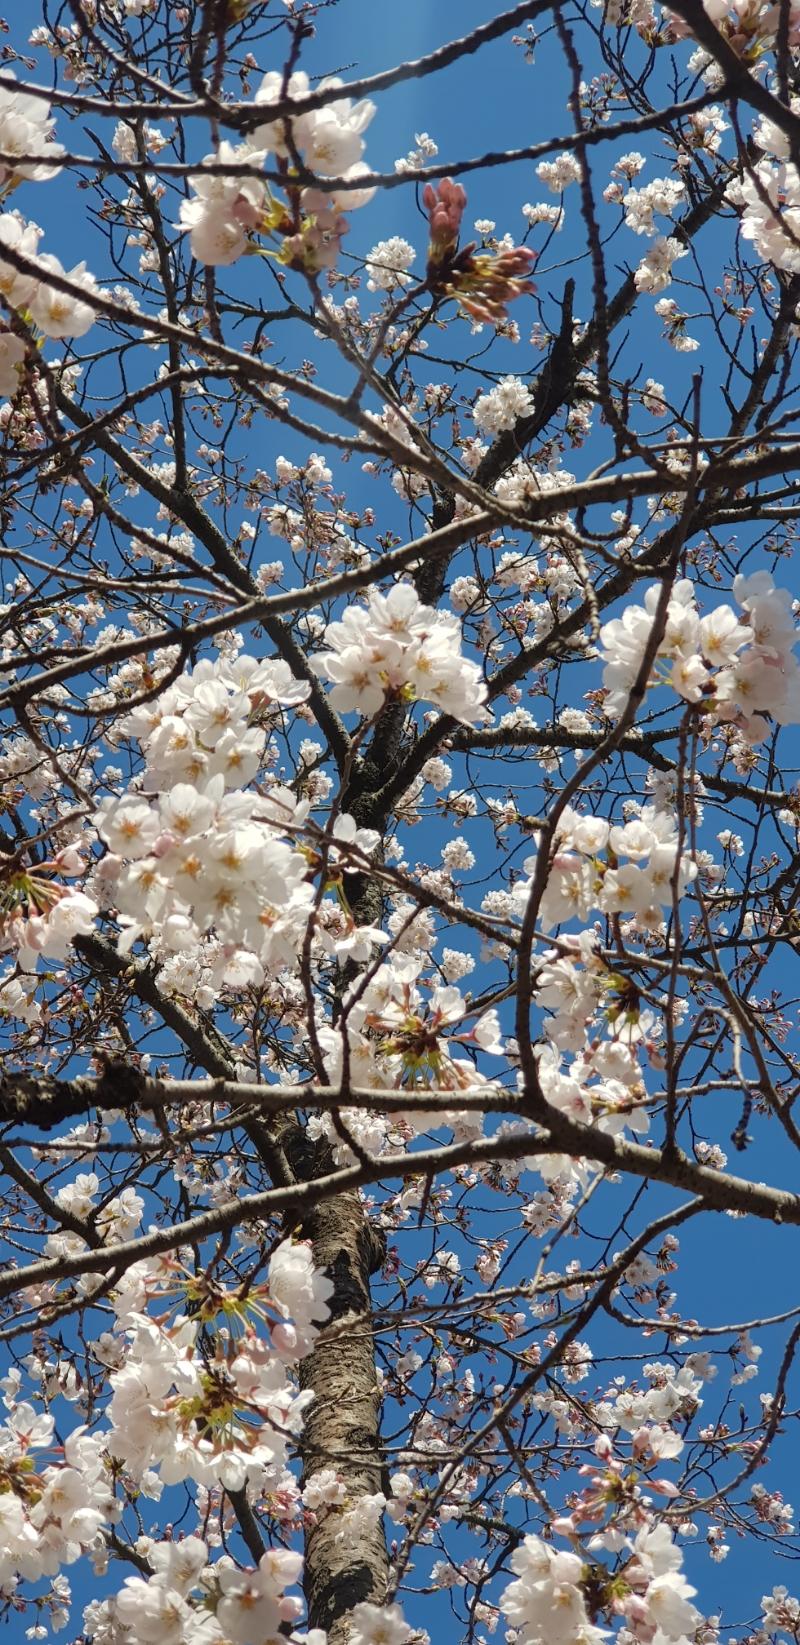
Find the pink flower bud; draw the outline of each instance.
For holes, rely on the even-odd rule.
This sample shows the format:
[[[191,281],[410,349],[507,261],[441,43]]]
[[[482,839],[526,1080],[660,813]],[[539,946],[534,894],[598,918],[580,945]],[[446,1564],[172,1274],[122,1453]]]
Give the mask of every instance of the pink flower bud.
[[[677,1497],[679,1493],[678,1489],[673,1482],[662,1478],[648,1480],[648,1489],[653,1491],[658,1494],[672,1498]]]
[[[466,193],[462,186],[454,183],[452,179],[446,178],[436,187],[429,183],[424,187],[422,199],[429,218],[430,232],[429,265],[438,267],[456,252],[462,219],[467,200]]]

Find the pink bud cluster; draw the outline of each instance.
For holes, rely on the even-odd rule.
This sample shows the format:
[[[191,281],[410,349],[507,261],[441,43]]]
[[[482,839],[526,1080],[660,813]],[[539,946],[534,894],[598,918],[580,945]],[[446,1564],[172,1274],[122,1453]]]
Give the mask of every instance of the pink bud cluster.
[[[428,214],[430,233],[429,260],[429,271],[441,266],[456,251],[464,211],[467,201],[467,195],[463,187],[446,177],[437,187],[429,183],[423,191],[423,204]]]
[[[494,255],[483,251],[476,256],[474,241],[458,251],[459,232],[467,200],[465,188],[446,177],[437,187],[428,183],[423,192],[423,202],[428,214],[430,229],[427,275],[432,287],[456,298],[462,310],[476,321],[500,325],[508,319],[507,304],[515,298],[535,290],[528,277],[536,254],[526,247],[512,247]]]

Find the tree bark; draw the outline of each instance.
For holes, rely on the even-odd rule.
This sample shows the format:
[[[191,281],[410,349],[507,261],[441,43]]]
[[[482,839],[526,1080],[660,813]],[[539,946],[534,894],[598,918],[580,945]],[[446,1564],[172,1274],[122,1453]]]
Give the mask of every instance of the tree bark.
[[[383,1254],[366,1218],[358,1192],[351,1191],[320,1204],[306,1220],[303,1232],[313,1239],[315,1265],[326,1269],[334,1285],[329,1322],[320,1332],[313,1351],[300,1365],[301,1386],[312,1389],[316,1398],[305,1415],[302,1449],[305,1478],[326,1467],[333,1467],[346,1486],[349,1508],[360,1498],[381,1491],[380,1395],[377,1382],[370,1314],[370,1275],[380,1264]],[[345,1645],[348,1613],[360,1601],[384,1602],[388,1576],[388,1555],[381,1521],[355,1539],[340,1534],[341,1513],[323,1509],[307,1536],[305,1584],[310,1626],[326,1629],[329,1645]]]

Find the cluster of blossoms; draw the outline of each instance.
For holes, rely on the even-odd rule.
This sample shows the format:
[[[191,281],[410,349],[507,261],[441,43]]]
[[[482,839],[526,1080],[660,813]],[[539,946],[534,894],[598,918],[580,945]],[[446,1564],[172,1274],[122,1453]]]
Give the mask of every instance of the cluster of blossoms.
[[[144,1205],[142,1198],[131,1188],[126,1188],[97,1207],[95,1203],[99,1192],[99,1180],[95,1172],[80,1173],[75,1181],[60,1188],[55,1196],[55,1203],[72,1217],[87,1224],[89,1217],[95,1234],[105,1242],[117,1242],[132,1237],[140,1224]],[[73,1255],[87,1247],[87,1243],[75,1229],[61,1229],[48,1235],[45,1244],[45,1251],[48,1256],[60,1256]],[[85,1288],[90,1291],[94,1281],[88,1280]]]
[[[37,251],[43,230],[13,210],[0,215],[0,296],[46,338],[69,338],[85,336],[96,316],[92,306],[81,300],[80,293],[98,294],[98,285],[82,261],[67,272],[55,256]],[[48,104],[32,95],[3,86],[0,90],[0,152],[9,157],[0,164],[0,197],[7,198],[24,180],[47,181],[58,173],[63,147],[51,140],[52,123]],[[0,395],[12,396],[19,386],[21,366],[31,351],[24,337],[4,323],[0,329]],[[3,254],[4,247],[35,264],[36,273],[21,273]],[[70,292],[57,289],[52,280],[64,280],[76,289]],[[27,159],[17,166],[10,157],[17,154]]]
[[[659,234],[655,218],[659,216],[671,217],[686,194],[686,187],[682,179],[655,179],[641,188],[630,188],[624,193],[621,182],[613,182],[605,192],[605,198],[611,201],[617,200],[623,205],[626,226],[638,235],[646,237],[654,242],[641,261],[634,275],[636,290],[642,293],[659,294],[670,282],[673,263],[687,254],[687,248],[677,236]],[[624,157],[616,169],[629,180],[645,162],[636,154]]]
[[[323,640],[328,649],[312,660],[317,673],[332,684],[331,702],[339,712],[375,715],[390,695],[404,701],[425,700],[463,723],[479,723],[486,719],[486,688],[479,666],[461,656],[461,630],[457,617],[423,605],[410,583],[398,583],[387,596],[371,589],[365,606],[350,606],[341,620],[329,623]]]
[[[673,299],[661,298],[654,306],[655,313],[664,321],[664,335],[671,346],[678,352],[696,352],[699,348],[699,342],[688,334],[686,328],[688,318]]]
[[[391,291],[396,288],[408,285],[412,280],[408,271],[416,256],[414,248],[408,241],[398,236],[394,236],[389,239],[377,243],[368,254],[365,265],[368,275],[368,289],[372,291],[381,290]]]
[[[222,988],[241,989],[296,965],[315,902],[313,874],[324,863],[299,838],[308,824],[310,805],[276,783],[260,792],[246,789],[266,759],[267,725],[277,706],[299,706],[307,700],[308,686],[293,679],[285,662],[240,656],[234,661],[204,661],[161,694],[155,707],[134,710],[123,722],[121,732],[138,739],[147,762],[139,785],[101,803],[93,821],[108,850],[89,884],[99,906],[114,910],[123,929],[121,949],[144,937],[154,958],[161,960],[163,985],[193,994],[191,972],[213,1000]],[[340,814],[325,850],[326,875],[351,846],[368,855],[377,837]],[[366,935],[350,921],[346,931],[334,925],[329,947],[342,955],[381,937]]]
[[[458,1092],[476,1085],[475,1063],[457,1054],[464,1050],[489,1055],[501,1055],[503,1044],[497,1011],[486,1010],[469,1025],[467,1002],[455,985],[432,987],[424,974],[430,962],[418,952],[395,952],[389,962],[379,965],[365,986],[362,979],[344,993],[341,1026],[336,1029],[321,1019],[316,1030],[330,1083],[339,1085],[346,1064],[354,1084],[375,1089],[404,1089],[412,1093],[453,1092],[454,1110],[433,1112],[417,1106],[392,1119],[361,1109],[342,1108],[341,1117],[354,1141],[378,1154],[405,1146],[419,1131],[446,1127],[462,1137],[481,1134],[481,1117],[458,1110]],[[336,1139],[341,1135],[327,1115],[314,1116],[308,1122],[309,1136],[329,1138],[340,1161],[350,1159],[350,1148]],[[390,931],[400,933],[405,923],[410,939],[415,935],[407,910],[400,909],[389,921]]]
[[[81,290],[92,295],[98,295],[97,283],[82,262],[66,272],[55,256],[37,250],[42,231],[14,210],[0,215],[0,293],[7,303],[36,326],[45,338],[59,339],[84,336],[96,318],[93,307],[79,298],[77,291]],[[0,393],[11,393],[16,383],[9,383],[9,372],[24,359],[26,346],[22,338],[8,331],[3,334],[3,380],[0,384]],[[40,276],[21,274],[2,253],[5,248],[21,255],[35,264]],[[62,292],[53,285],[51,276],[65,280],[77,288],[75,293]]]
[[[561,232],[565,219],[564,209],[559,205],[554,205],[544,202],[527,203],[522,206],[522,213],[531,228],[543,224],[555,232]]]
[[[744,239],[752,241],[760,258],[790,273],[800,271],[800,173],[790,154],[790,139],[769,120],[764,117],[755,129],[754,138],[763,157],[745,169],[741,178],[732,180],[727,192],[728,199],[742,214],[741,231]],[[800,106],[800,98],[790,99],[795,116]]]
[[[415,133],[415,146],[403,157],[395,161],[395,172],[399,174],[422,168],[430,160],[434,159],[439,153],[438,145],[427,132]]]
[[[66,883],[67,879],[85,872],[85,862],[76,850],[69,848],[31,871],[7,869],[4,875],[0,903],[0,950],[13,952],[23,973],[36,973],[38,957],[65,960],[76,937],[88,935],[92,931],[98,910],[95,901],[83,891]],[[13,976],[5,976],[2,985],[3,1007],[30,1021],[38,1020],[38,1006],[27,995],[23,982]]]
[[[698,613],[693,584],[686,578],[676,582],[671,592],[666,625],[654,667],[653,683],[668,685],[689,703],[700,703],[713,722],[734,721],[751,741],[758,741],[768,732],[767,714],[780,724],[795,724],[800,718],[800,667],[792,651],[799,634],[790,593],[776,587],[770,574],[763,570],[750,576],[737,575],[733,585],[734,597],[744,613],[741,619],[730,605],[722,605],[702,618]],[[607,693],[606,710],[612,718],[622,712],[640,668],[653,625],[660,591],[656,584],[646,593],[644,606],[632,605],[600,630],[604,664],[603,683]]]
[[[364,151],[363,133],[375,116],[375,105],[366,99],[354,104],[349,99],[336,97],[317,109],[298,115],[269,120],[255,129],[254,146],[272,153],[282,160],[291,160],[295,149],[301,153],[309,169],[323,177],[339,177],[349,180],[362,175],[366,169],[361,158]],[[267,108],[285,98],[295,102],[308,97],[312,90],[308,76],[302,71],[296,71],[285,86],[282,73],[271,71],[264,76],[255,97],[256,103]],[[338,90],[345,84],[335,76],[318,81],[315,91],[320,94]]]
[[[559,948],[546,952],[535,973],[535,996],[538,1006],[550,1013],[546,1025],[548,1040],[563,1051],[578,1051],[583,1048],[588,1024],[594,1021],[601,1007],[610,1006],[606,1014],[610,1022],[614,1016],[613,1006],[609,997],[610,973],[598,957],[596,934],[587,930],[577,937],[571,936],[560,939]],[[603,828],[598,831],[598,838],[603,839]],[[581,819],[592,823],[596,819]]]
[[[266,1285],[226,1296],[205,1279],[184,1277],[176,1260],[142,1262],[129,1269],[112,1299],[126,1343],[107,1332],[95,1348],[111,1369],[110,1433],[87,1444],[99,1452],[103,1443],[147,1495],[157,1496],[161,1484],[191,1479],[207,1489],[220,1484],[229,1490],[251,1489],[258,1497],[278,1503],[285,1519],[301,1509],[300,1487],[286,1466],[287,1447],[300,1435],[303,1412],[314,1394],[298,1392],[286,1372],[312,1349],[318,1328],[328,1316],[332,1283],[314,1267],[308,1245],[286,1241],[272,1255]],[[213,1562],[208,1543],[196,1534],[174,1542],[139,1538],[136,1551],[149,1573],[128,1577],[116,1595],[85,1607],[83,1628],[95,1645],[259,1645],[282,1636],[292,1645],[326,1645],[320,1629],[298,1635],[293,1627],[302,1613],[302,1600],[285,1591],[300,1580],[302,1555],[280,1547],[266,1550],[255,1569],[242,1568],[226,1554]],[[399,1645],[410,1635],[398,1608],[360,1603],[352,1612],[350,1640],[372,1645],[383,1639]],[[140,1311],[154,1302],[162,1306],[175,1290],[193,1303],[193,1318],[178,1314],[169,1325],[163,1312],[154,1317]],[[102,1520],[89,1512],[80,1527],[83,1543],[94,1537]],[[268,1337],[258,1332],[252,1316],[263,1321],[274,1315]],[[311,1494],[309,1500],[335,1500],[336,1493]],[[67,1484],[61,1496],[69,1496],[68,1468],[57,1470]],[[113,1516],[115,1506],[104,1499],[105,1520]],[[219,1315],[225,1327],[210,1330]]]
[[[626,226],[639,235],[654,238],[658,231],[654,220],[657,215],[671,217],[686,193],[686,187],[682,179],[655,179],[638,189],[631,188],[624,196],[623,203]]]
[[[569,470],[557,468],[540,468],[525,459],[518,459],[497,482],[494,488],[495,494],[502,503],[513,506],[524,505],[528,498],[538,498],[547,493],[552,493],[567,489],[575,483],[575,476]],[[548,557],[549,565],[537,586],[546,586],[549,593],[557,598],[568,596],[578,585],[578,577],[564,555],[553,553]],[[567,526],[569,517],[567,511],[557,512],[554,506],[547,523],[556,530]],[[524,586],[534,561],[528,560],[524,566],[520,586]],[[511,398],[519,405],[521,397],[515,392]]]
[[[747,64],[757,64],[767,51],[775,47],[779,29],[780,10],[769,0],[704,0],[703,9],[732,50]],[[701,74],[706,84],[716,89],[724,85],[723,71],[703,47],[698,46],[687,61],[691,72]],[[800,41],[800,15],[795,0],[791,0],[786,12],[787,45],[794,49]],[[681,40],[691,35],[691,25],[665,7],[664,13],[669,25],[669,34],[672,40]]]
[[[787,1588],[782,1585],[774,1587],[770,1594],[762,1596],[761,1603],[764,1630],[771,1635],[778,1633],[795,1634],[800,1626],[800,1603],[794,1596],[790,1596]]]
[[[643,929],[661,929],[664,909],[672,904],[675,883],[681,896],[697,873],[689,857],[680,853],[675,812],[646,805],[639,816],[620,826],[612,826],[602,817],[582,816],[567,807],[558,821],[554,853],[540,907],[540,922],[544,931],[571,919],[586,920],[594,909],[608,915],[632,913]],[[525,908],[530,893],[531,879],[520,881],[514,888],[514,899]],[[533,878],[537,870],[538,855],[526,859],[524,872]]]
[[[256,1569],[242,1569],[227,1555],[211,1564],[208,1545],[194,1534],[180,1541],[147,1545],[149,1539],[142,1539],[152,1575],[129,1577],[116,1597],[90,1603],[84,1610],[85,1635],[96,1645],[264,1645],[264,1641],[283,1639],[290,1645],[325,1645],[325,1635],[320,1629],[299,1635],[290,1626],[302,1612],[302,1600],[284,1591],[299,1580],[303,1556],[279,1547],[265,1551]]]
[[[576,156],[565,151],[552,162],[544,161],[539,163],[536,168],[536,174],[540,181],[553,193],[561,193],[571,184],[579,181],[581,177],[581,165]]]
[[[662,236],[656,239],[636,269],[634,279],[636,290],[641,293],[657,294],[665,289],[672,279],[672,269],[674,262],[687,255],[687,248],[674,236]]]
[[[110,1372],[109,1424],[91,1435],[79,1426],[56,1448],[54,1418],[17,1399],[20,1375],[6,1380],[4,1401],[11,1413],[0,1431],[1,1521],[0,1585],[9,1599],[20,1581],[51,1577],[86,1553],[104,1570],[106,1533],[121,1518],[123,1503],[113,1491],[120,1468],[145,1496],[158,1497],[164,1484],[189,1478],[210,1488],[242,1488],[248,1483],[267,1495],[284,1493],[288,1515],[299,1502],[299,1486],[285,1464],[288,1449],[301,1431],[303,1412],[313,1395],[300,1393],[291,1378],[293,1368],[312,1348],[319,1327],[328,1318],[332,1282],[314,1266],[309,1245],[284,1241],[271,1256],[266,1284],[227,1294],[200,1275],[194,1278],[175,1257],[141,1262],[128,1269],[111,1299],[117,1324],[91,1345],[97,1363]],[[283,1592],[299,1578],[302,1557],[281,1549],[266,1552],[256,1570],[242,1570],[227,1555],[211,1565],[208,1546],[195,1535],[178,1542],[139,1538],[136,1553],[149,1575],[129,1577],[116,1596],[88,1604],[83,1615],[86,1635],[100,1645],[138,1645],[150,1641],[179,1645],[261,1645],[265,1638],[288,1633],[302,1611],[301,1601]],[[87,1202],[81,1178],[62,1192],[73,1211]],[[192,1305],[192,1315],[169,1316],[175,1295]],[[59,1462],[40,1467],[39,1454],[51,1449]],[[323,1645],[324,1637],[311,1631],[303,1645]],[[158,1314],[145,1312],[155,1302]]]
[[[184,1285],[195,1306],[191,1317],[180,1313],[171,1323],[143,1312],[148,1302],[163,1294],[159,1270],[142,1262],[130,1270],[113,1301],[127,1342],[109,1381],[113,1391],[107,1447],[137,1481],[154,1471],[165,1484],[191,1479],[200,1484],[241,1490],[247,1482],[272,1493],[286,1484],[287,1449],[301,1432],[304,1411],[313,1395],[297,1391],[286,1371],[312,1350],[318,1327],[327,1317],[332,1284],[313,1264],[308,1246],[284,1241],[272,1257],[266,1286],[253,1288],[245,1298],[223,1297],[199,1281]],[[208,1325],[219,1313],[238,1328],[209,1331]],[[268,1335],[262,1334],[251,1316],[263,1322],[269,1311],[276,1317]]]
[[[311,802],[270,780],[258,790],[245,787],[271,762],[268,727],[283,708],[304,706],[310,688],[293,678],[285,662],[242,657],[204,661],[161,693],[156,703],[129,712],[118,733],[136,740],[146,759],[145,769],[125,791],[102,799],[92,822],[106,849],[80,889],[64,883],[70,876],[86,876],[86,861],[73,846],[33,869],[9,865],[2,887],[2,947],[15,954],[22,975],[3,978],[3,1007],[34,1021],[38,1014],[25,977],[36,972],[38,958],[65,959],[75,938],[91,934],[101,909],[114,914],[121,928],[120,951],[143,939],[160,967],[160,986],[209,1007],[224,990],[240,991],[297,965],[310,921],[315,921],[313,956],[367,957],[384,934],[354,923],[342,891],[342,867],[354,851],[359,866],[373,853],[378,837],[340,813],[326,836],[310,822]],[[445,620],[445,638],[427,633],[422,606],[414,633],[384,639],[385,660],[407,689],[411,677],[423,691],[426,667],[432,676],[429,698],[440,692],[444,704],[479,714],[484,690],[476,667],[452,652],[456,619]],[[317,909],[313,880],[319,871],[337,896]],[[411,654],[408,671],[399,667],[406,636]]]
[[[247,250],[252,232],[268,231],[272,227],[267,186],[255,172],[263,165],[266,156],[247,145],[236,146],[222,140],[217,151],[202,162],[206,171],[192,174],[189,180],[195,197],[180,204],[180,227],[189,232],[192,252],[200,261],[213,266],[231,265]],[[253,167],[254,176],[224,170],[232,165]],[[280,209],[276,222],[282,222],[284,214]]]
[[[662,1645],[692,1637],[703,1619],[691,1602],[695,1592],[681,1572],[682,1555],[666,1525],[639,1531],[632,1546],[622,1537],[620,1546],[631,1555],[620,1571],[607,1573],[605,1584],[596,1565],[591,1570],[594,1614],[604,1613],[610,1621],[623,1618],[629,1639]],[[512,1556],[511,1565],[518,1578],[507,1587],[499,1603],[512,1628],[514,1645],[600,1645],[609,1631],[589,1621],[584,1587],[590,1574],[589,1565],[575,1552],[554,1549],[537,1537],[529,1534]],[[601,1537],[593,1541],[603,1546]]]
[[[637,990],[600,955],[597,930],[560,934],[557,945],[535,964],[533,998],[544,1015],[543,1032],[536,1049],[538,1085],[545,1102],[571,1121],[615,1136],[627,1128],[641,1135],[650,1129],[642,1061],[660,1066],[662,1025],[658,1011],[643,1007]],[[620,931],[625,938],[665,929],[666,910],[685,893],[697,875],[697,864],[681,849],[675,812],[644,805],[621,826],[566,807],[558,822],[553,854],[538,910],[537,924],[544,932],[578,919],[583,926],[594,911],[611,917],[628,916]],[[526,1165],[542,1176],[549,1192],[565,1200],[587,1184],[590,1162],[559,1155],[536,1155]],[[526,912],[540,859],[537,854],[524,862],[525,875],[512,890],[509,907],[519,914]]]
[[[66,1438],[57,1464],[40,1466],[38,1453],[56,1451],[54,1418],[48,1413],[37,1413],[29,1403],[12,1401],[13,1409],[0,1430],[0,1469],[4,1486],[0,1494],[0,1586],[6,1598],[13,1593],[20,1579],[31,1581],[56,1574],[62,1565],[71,1564],[94,1545],[100,1529],[118,1516],[104,1460],[105,1438],[76,1427]]]
[[[473,420],[481,433],[491,435],[513,428],[518,420],[531,414],[534,408],[534,401],[526,385],[519,378],[509,375],[501,380],[495,388],[479,396],[472,410]]]
[[[6,158],[0,166],[0,187],[6,195],[22,179],[37,181],[49,180],[59,172],[59,161],[64,152],[62,145],[52,141],[52,125],[49,104],[22,89],[13,89],[5,84],[0,87],[0,150]],[[4,81],[16,79],[11,69],[3,69]],[[17,165],[12,158],[15,154],[26,159]]]
[[[600,1645],[605,1636],[604,1630],[590,1624],[581,1585],[585,1564],[577,1553],[551,1548],[534,1535],[528,1535],[512,1555],[511,1564],[517,1579],[508,1585],[501,1597],[500,1607],[514,1631],[512,1636],[519,1645],[564,1645],[575,1640],[582,1645]]]
[[[208,265],[230,265],[250,249],[260,249],[252,235],[266,235],[278,240],[277,261],[312,273],[335,266],[348,224],[344,212],[367,204],[375,192],[370,188],[329,191],[291,185],[291,167],[299,153],[307,169],[322,178],[335,177],[350,181],[365,174],[363,132],[373,118],[376,106],[367,100],[354,104],[347,97],[335,97],[321,108],[296,116],[268,120],[256,127],[246,142],[236,146],[225,142],[202,162],[205,170],[190,177],[195,197],[181,204],[179,226],[190,234],[193,255]],[[265,75],[254,100],[266,110],[281,101],[284,93],[293,102],[309,96],[311,89],[307,74],[298,70],[285,88],[282,74],[272,71]],[[276,156],[279,168],[287,174],[286,200],[273,196],[260,173],[269,154]],[[333,77],[320,81],[318,91],[337,91],[343,82]]]
[[[367,960],[387,935],[376,928],[356,926],[347,906],[341,869],[369,861],[378,837],[340,813],[326,835],[311,821],[312,797],[299,797],[270,778],[269,728],[286,708],[304,709],[310,687],[294,679],[285,662],[238,656],[203,661],[163,690],[154,703],[131,710],[121,721],[116,735],[133,739],[144,756],[144,768],[130,785],[102,799],[93,817],[94,831],[107,850],[89,865],[74,845],[33,869],[10,864],[4,880],[2,946],[16,957],[18,972],[3,977],[3,1008],[34,1022],[39,1014],[33,991],[38,960],[65,960],[75,939],[91,935],[101,910],[119,923],[121,953],[142,940],[159,966],[160,987],[209,1008],[222,994],[260,986],[266,978],[295,972],[311,924],[311,959]],[[390,695],[408,703],[421,697],[465,722],[484,720],[486,690],[479,667],[461,656],[458,619],[423,606],[410,584],[399,584],[386,597],[372,590],[367,605],[350,608],[321,634],[326,647],[315,660],[319,674],[333,682],[332,701],[337,708],[374,713]],[[320,903],[313,884],[318,873],[335,896]],[[80,875],[81,888],[66,883]]]
[[[789,162],[775,164],[763,159],[744,175],[742,182],[729,190],[729,197],[743,208],[742,233],[744,238],[752,241],[760,258],[793,274],[800,270],[800,175],[795,165]]]
[[[704,1381],[710,1381],[716,1373],[715,1368],[705,1363],[702,1356],[691,1356],[697,1363],[688,1362],[679,1368],[667,1363],[645,1365],[644,1374],[650,1385],[642,1388],[625,1387],[608,1390],[606,1397],[593,1404],[592,1413],[598,1424],[609,1432],[619,1430],[634,1437],[636,1450],[643,1454],[645,1436],[648,1452],[668,1461],[678,1456],[684,1448],[684,1441],[676,1430],[702,1407],[700,1392]],[[648,1266],[629,1274],[631,1284],[653,1276]],[[599,1452],[609,1450],[608,1438],[599,1443]]]

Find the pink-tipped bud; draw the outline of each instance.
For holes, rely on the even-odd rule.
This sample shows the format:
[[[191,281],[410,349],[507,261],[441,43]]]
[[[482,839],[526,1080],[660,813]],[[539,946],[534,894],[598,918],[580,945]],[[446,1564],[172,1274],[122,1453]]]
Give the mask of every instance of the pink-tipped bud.
[[[437,187],[429,183],[424,187],[422,199],[429,218],[430,234],[429,263],[434,266],[438,266],[454,253],[457,247],[463,213],[467,202],[466,192],[461,185],[454,183],[452,179],[444,178]]]

